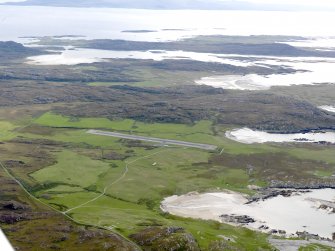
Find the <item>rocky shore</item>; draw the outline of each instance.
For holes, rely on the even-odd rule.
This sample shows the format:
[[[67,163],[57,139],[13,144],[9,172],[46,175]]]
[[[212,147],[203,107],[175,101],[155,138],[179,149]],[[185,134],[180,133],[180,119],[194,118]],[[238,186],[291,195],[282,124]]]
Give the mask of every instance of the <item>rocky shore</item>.
[[[297,237],[301,239],[308,240],[312,240],[325,241],[329,242],[331,241],[335,242],[335,231],[332,235],[332,238],[326,238],[322,237],[317,234],[313,234],[306,231],[298,231],[294,234],[292,234],[288,236],[286,231],[284,230],[276,229],[272,229],[265,225],[261,225],[258,229],[263,232],[273,235],[285,237]],[[224,214],[219,216],[221,217],[220,218],[223,222],[236,224],[237,225],[246,226],[251,223],[255,223],[257,221],[251,217],[247,215],[246,215]]]
[[[327,189],[325,188],[335,189],[335,177],[328,178],[330,179],[319,181],[321,180],[307,180],[304,182],[299,183],[295,182],[287,181],[286,182],[282,181],[271,181],[270,186],[269,184],[268,188],[275,189],[294,189],[298,190],[305,189]]]
[[[247,203],[245,204],[250,204],[257,201],[264,200],[275,197],[280,196],[289,197],[295,194],[308,192],[308,190],[297,190],[291,189],[287,190],[275,189],[260,189],[258,193],[250,197]]]
[[[219,216],[221,217],[222,221],[237,224],[247,224],[256,222],[252,217],[245,215],[239,215],[231,214],[233,215],[224,214]]]

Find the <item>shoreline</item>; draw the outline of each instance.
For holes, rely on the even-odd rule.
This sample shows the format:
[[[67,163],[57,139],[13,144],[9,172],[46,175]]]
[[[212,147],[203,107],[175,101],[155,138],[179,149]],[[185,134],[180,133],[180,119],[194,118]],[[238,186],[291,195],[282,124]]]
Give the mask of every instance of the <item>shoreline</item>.
[[[271,133],[267,131],[251,129],[247,127],[243,127],[230,130],[225,132],[225,137],[231,140],[244,144],[253,144],[276,143],[310,143],[328,145],[335,145],[335,130],[324,130],[326,129],[316,131],[316,130],[303,131],[299,133]]]
[[[202,193],[192,192],[184,195],[167,197],[161,203],[161,211],[182,217],[187,217],[208,220],[213,220],[235,226],[244,227],[257,231],[273,235],[287,238],[291,237],[306,238],[327,241],[334,241],[335,232],[332,231],[330,225],[334,220],[333,215],[335,211],[335,202],[329,193],[320,189],[282,189],[268,188],[268,190],[260,190],[257,196],[248,196],[244,194],[227,190],[213,193]],[[278,222],[277,220],[283,212],[289,215],[284,219]],[[322,221],[322,227],[315,222]],[[295,221],[291,220],[299,215],[298,219]],[[333,190],[335,195],[335,188],[326,188]],[[294,203],[299,205],[297,209]]]

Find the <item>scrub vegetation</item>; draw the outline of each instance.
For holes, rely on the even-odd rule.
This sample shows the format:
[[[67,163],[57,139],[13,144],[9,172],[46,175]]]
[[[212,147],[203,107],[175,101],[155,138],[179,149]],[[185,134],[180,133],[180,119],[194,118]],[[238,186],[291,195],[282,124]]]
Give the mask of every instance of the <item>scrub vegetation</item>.
[[[159,203],[167,196],[184,194],[195,191],[202,192],[220,191],[227,189],[252,195],[256,191],[250,190],[250,186],[266,187],[278,182],[282,184],[326,184],[333,182],[335,170],[334,146],[329,144],[288,143],[282,144],[257,144],[247,145],[229,140],[224,136],[227,130],[243,126],[270,131],[283,132],[307,131],[315,129],[334,129],[335,115],[320,110],[315,106],[326,104],[335,90],[333,85],[322,86],[322,92],[314,91],[319,86],[307,87],[282,87],[276,91],[228,91],[209,87],[192,85],[194,78],[215,68],[219,74],[260,72],[266,69],[237,67],[208,63],[192,62],[188,60],[155,62],[148,60],[112,60],[108,62],[74,66],[32,66],[24,63],[24,58],[37,52],[19,47],[22,51],[13,57],[11,50],[2,49],[7,56],[0,68],[0,161],[0,226],[18,250],[137,250],[275,250],[268,241],[268,235],[237,226],[233,226],[217,222],[176,217],[162,211]],[[99,129],[137,135],[179,140],[216,145],[219,149],[210,151],[164,145],[88,134],[87,129]],[[205,37],[175,44],[158,46],[200,46],[197,51],[219,52],[218,37]],[[83,47],[98,48],[109,46],[126,46],[124,42],[96,41],[85,45],[83,41],[78,41]],[[261,37],[249,38],[249,45],[240,45],[230,50],[248,50],[262,47]],[[224,37],[224,43],[238,42],[239,37]],[[273,47],[273,38],[267,38],[265,50]],[[55,41],[46,37],[42,42],[51,46]],[[303,88],[308,95],[308,99],[301,95],[299,88]],[[288,52],[305,53],[290,47]],[[153,44],[138,44],[133,46],[148,46]],[[1,49],[9,45],[0,43]],[[8,44],[18,49],[16,44]]]

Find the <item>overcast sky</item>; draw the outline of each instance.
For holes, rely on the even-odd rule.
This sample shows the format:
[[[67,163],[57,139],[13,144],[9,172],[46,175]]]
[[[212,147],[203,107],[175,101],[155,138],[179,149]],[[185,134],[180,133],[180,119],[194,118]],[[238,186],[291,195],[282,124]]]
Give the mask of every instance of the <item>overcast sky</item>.
[[[333,0],[235,0],[238,1],[242,1],[256,3],[273,4],[277,4],[282,5],[280,4],[291,5],[295,5],[310,6],[329,7],[335,7],[335,1]],[[232,1],[230,0],[217,0],[220,1]]]
[[[0,3],[4,3],[13,2],[23,2],[26,0],[0,0]]]
[[[220,3],[221,2],[242,2],[247,3],[264,4],[264,6],[274,5],[275,6],[288,6],[290,9],[290,6],[304,9],[306,8],[311,10],[315,9],[316,10],[323,9],[327,10],[327,8],[335,9],[335,0],[211,0],[207,3],[212,4],[216,2]],[[0,0],[0,3],[21,2],[41,2],[43,3],[45,1],[35,0]],[[154,2],[156,2],[151,0],[138,0],[138,3]],[[180,3],[189,2],[189,0],[180,0]],[[79,1],[77,0],[68,0],[69,3]],[[108,0],[101,0],[101,4],[102,2],[108,3]],[[206,3],[206,0],[200,0],[196,1]],[[111,2],[118,2],[115,0],[111,0]],[[124,0],[119,0],[121,4]],[[168,0],[164,0],[163,2],[169,2]],[[99,0],[95,0],[93,1],[99,2]],[[161,0],[157,0],[158,4]],[[49,1],[45,0],[46,4]],[[51,1],[56,1],[54,0],[48,0]],[[171,3],[176,1],[171,1]],[[64,2],[63,0],[60,2]]]
[[[333,0],[216,0],[219,1],[242,1],[256,3],[275,4],[299,5],[312,6],[330,6],[335,7],[335,1]],[[23,2],[27,0],[0,0],[0,3],[11,2]],[[119,0],[121,1],[123,0]]]

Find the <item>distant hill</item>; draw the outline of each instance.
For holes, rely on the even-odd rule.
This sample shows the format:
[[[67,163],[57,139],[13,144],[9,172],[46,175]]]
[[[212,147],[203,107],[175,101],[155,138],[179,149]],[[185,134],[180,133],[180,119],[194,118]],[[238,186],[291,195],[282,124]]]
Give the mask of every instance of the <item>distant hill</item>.
[[[14,42],[10,41],[6,42],[1,42],[0,40],[0,59],[15,59],[27,57],[29,56],[41,54],[41,51],[36,49],[25,47],[21,44]]]
[[[226,1],[212,0],[146,0],[28,0],[24,2],[10,3],[7,4],[18,5],[41,6],[78,7],[98,7],[121,8],[146,9],[159,9],[163,10],[172,9],[183,9],[206,10],[288,10],[301,9],[301,7],[276,4],[258,4],[249,2],[246,0],[237,1],[229,0]]]

